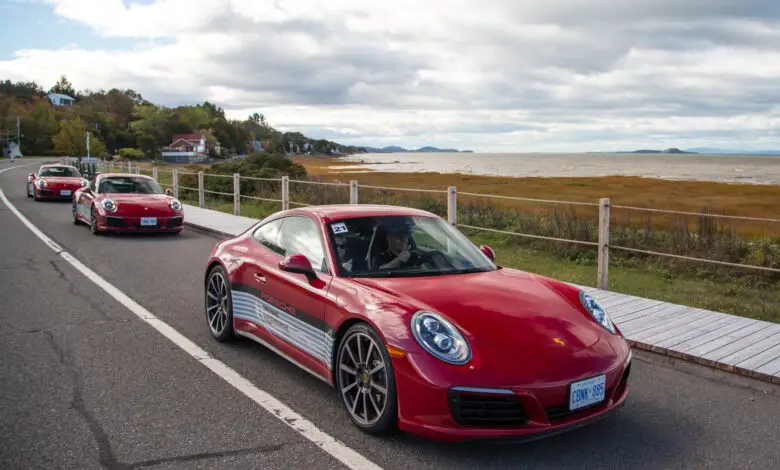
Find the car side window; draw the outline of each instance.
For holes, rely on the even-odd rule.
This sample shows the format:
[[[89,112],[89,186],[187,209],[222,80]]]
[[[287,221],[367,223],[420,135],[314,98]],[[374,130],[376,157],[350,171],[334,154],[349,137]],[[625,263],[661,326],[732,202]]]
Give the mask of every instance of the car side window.
[[[257,228],[253,233],[253,238],[268,249],[277,253],[283,256],[284,250],[278,243],[279,233],[283,223],[284,219],[280,218],[264,224]]]
[[[325,261],[325,255],[321,239],[320,232],[316,224],[312,219],[302,216],[291,216],[286,218],[279,237],[279,244],[284,250],[284,255],[300,254],[306,256],[314,269],[324,273],[328,273],[328,269]]]

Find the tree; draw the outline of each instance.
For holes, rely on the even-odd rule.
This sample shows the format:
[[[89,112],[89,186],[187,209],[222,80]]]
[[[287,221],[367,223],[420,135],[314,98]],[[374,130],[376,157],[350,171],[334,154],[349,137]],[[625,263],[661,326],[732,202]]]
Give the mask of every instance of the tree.
[[[262,113],[253,113],[242,120],[227,119],[224,109],[207,101],[200,104],[170,108],[149,103],[138,91],[116,89],[77,92],[66,76],[62,75],[50,91],[69,95],[79,99],[74,107],[53,107],[46,97],[46,92],[34,82],[13,82],[9,80],[0,81],[0,135],[16,135],[16,117],[22,120],[22,144],[28,154],[47,154],[53,151],[86,154],[86,148],[81,149],[84,133],[74,138],[71,146],[69,134],[75,122],[80,122],[93,133],[95,147],[113,152],[123,148],[138,148],[148,157],[157,155],[161,148],[170,143],[173,134],[195,132],[207,129],[209,143],[213,145],[217,139],[222,149],[219,156],[228,156],[234,153],[244,154],[253,152],[250,142],[261,141],[267,153],[287,152],[291,142],[296,149],[304,149],[307,143],[318,150],[328,149],[341,150],[350,148],[325,140],[313,140],[300,133],[283,133],[273,128]],[[60,146],[53,145],[55,136]],[[64,131],[59,123],[66,123]]]
[[[84,122],[79,117],[62,120],[59,131],[54,137],[54,148],[55,152],[61,155],[74,156],[87,156],[86,136],[87,128]],[[89,149],[90,156],[97,156],[104,155],[107,153],[104,143],[90,130],[90,144]]]
[[[21,145],[24,153],[30,155],[50,155],[53,149],[53,141],[52,136],[56,135],[59,129],[59,124],[57,120],[57,114],[54,108],[46,98],[36,98],[34,102],[35,106],[30,110],[30,113],[21,119],[22,138]]]
[[[65,75],[62,75],[56,84],[50,89],[49,93],[58,93],[67,95],[77,99],[77,93]]]

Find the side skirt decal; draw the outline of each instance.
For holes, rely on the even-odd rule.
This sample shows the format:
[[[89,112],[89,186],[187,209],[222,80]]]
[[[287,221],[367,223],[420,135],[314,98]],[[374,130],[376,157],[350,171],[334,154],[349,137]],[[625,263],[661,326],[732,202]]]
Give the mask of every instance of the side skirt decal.
[[[308,354],[327,365],[328,369],[332,370],[333,337],[326,332],[313,326],[265,301],[255,295],[239,290],[233,286],[231,290],[233,305],[233,318],[251,322],[261,326],[282,340]]]

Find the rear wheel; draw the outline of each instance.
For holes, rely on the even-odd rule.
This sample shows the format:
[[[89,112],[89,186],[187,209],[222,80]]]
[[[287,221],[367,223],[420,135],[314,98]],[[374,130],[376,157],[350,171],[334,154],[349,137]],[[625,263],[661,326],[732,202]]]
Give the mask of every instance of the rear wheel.
[[[205,288],[205,310],[206,320],[211,334],[218,342],[225,342],[234,338],[232,300],[227,274],[221,266],[217,266],[211,270],[208,276]]]
[[[347,331],[339,345],[337,360],[336,384],[343,404],[354,424],[361,429],[372,434],[388,434],[397,430],[397,398],[392,365],[385,346],[378,334],[368,324],[358,323]]]

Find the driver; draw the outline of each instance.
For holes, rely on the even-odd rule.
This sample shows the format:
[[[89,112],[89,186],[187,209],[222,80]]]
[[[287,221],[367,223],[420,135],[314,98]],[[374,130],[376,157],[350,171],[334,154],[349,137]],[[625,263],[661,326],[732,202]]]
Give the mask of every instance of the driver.
[[[375,266],[378,265],[380,269],[396,269],[409,264],[410,259],[415,259],[418,257],[412,255],[409,250],[409,244],[411,233],[411,228],[405,224],[395,224],[385,227],[388,248],[377,255]]]

